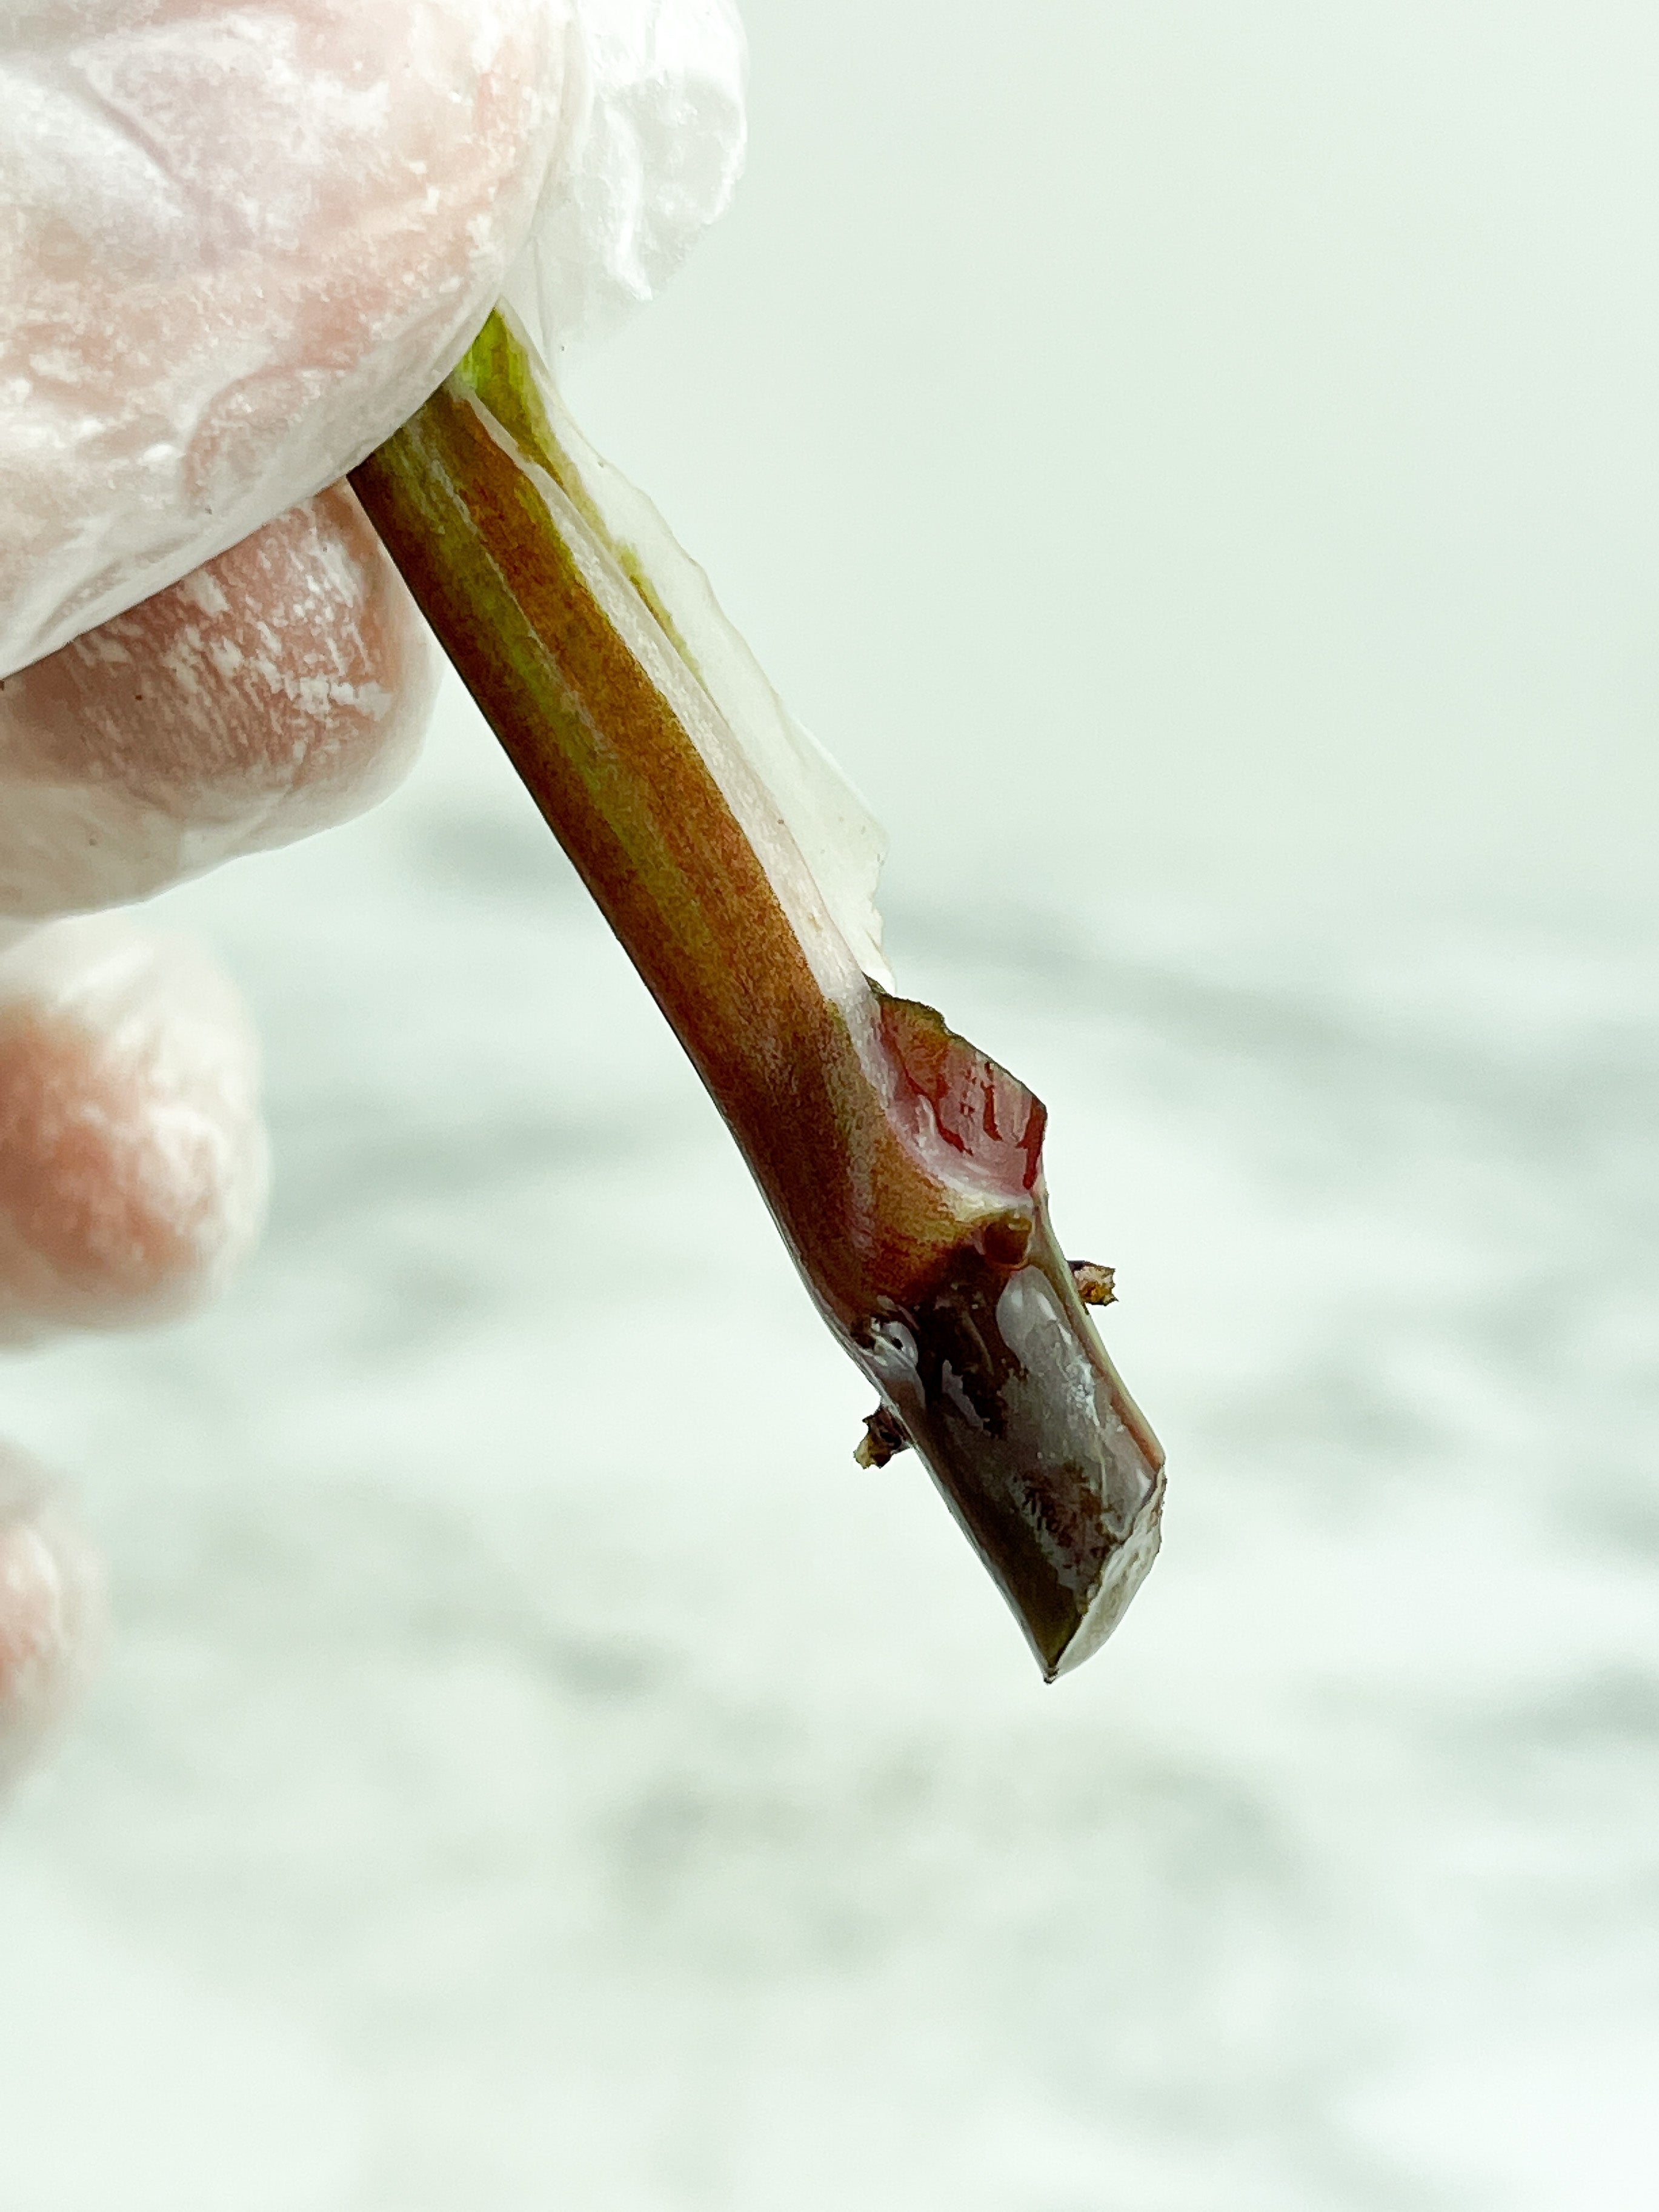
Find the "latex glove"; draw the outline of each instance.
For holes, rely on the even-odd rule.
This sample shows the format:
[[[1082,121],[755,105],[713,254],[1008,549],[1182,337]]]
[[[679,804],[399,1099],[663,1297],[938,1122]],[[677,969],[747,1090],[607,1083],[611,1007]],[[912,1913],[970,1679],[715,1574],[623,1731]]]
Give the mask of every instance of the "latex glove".
[[[327,827],[388,790],[410,761],[433,696],[434,653],[413,604],[339,476],[419,405],[506,289],[553,348],[648,294],[728,197],[742,157],[742,38],[726,0],[13,0],[0,29],[0,1341],[166,1318],[212,1293],[258,1236],[267,1176],[253,1039],[232,988],[200,953],[113,918],[56,920],[142,897],[221,860]],[[0,1463],[0,1772],[72,1674],[90,1583],[40,1485]]]
[[[84,1686],[97,1656],[102,1623],[102,1577],[98,1559],[64,1508],[58,1491],[40,1468],[0,1445],[0,1794],[35,1755]]]

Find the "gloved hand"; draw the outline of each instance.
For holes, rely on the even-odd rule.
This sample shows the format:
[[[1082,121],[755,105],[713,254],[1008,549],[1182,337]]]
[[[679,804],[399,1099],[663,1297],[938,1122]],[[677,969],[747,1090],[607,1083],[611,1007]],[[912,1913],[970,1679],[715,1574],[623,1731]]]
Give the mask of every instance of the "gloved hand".
[[[252,1037],[232,988],[198,951],[94,912],[143,897],[229,857],[311,834],[373,804],[411,763],[436,682],[430,636],[342,477],[438,384],[504,289],[554,349],[650,293],[728,197],[741,161],[743,42],[726,0],[13,0],[0,47],[0,1342],[165,1319],[216,1291],[258,1236],[267,1174]],[[82,1669],[96,1577],[38,1473],[0,1454],[0,1783]]]

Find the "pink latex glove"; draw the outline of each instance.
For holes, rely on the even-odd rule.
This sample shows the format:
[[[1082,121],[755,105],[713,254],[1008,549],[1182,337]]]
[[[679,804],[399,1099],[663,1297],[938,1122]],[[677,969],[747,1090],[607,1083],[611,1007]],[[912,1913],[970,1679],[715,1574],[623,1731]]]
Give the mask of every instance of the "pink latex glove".
[[[198,951],[92,911],[138,899],[222,860],[328,827],[389,790],[414,757],[436,678],[426,628],[341,477],[440,382],[503,289],[538,319],[551,346],[651,291],[728,196],[742,157],[742,38],[726,0],[10,0],[0,50],[0,1342],[165,1319],[210,1295],[257,1237],[268,1176],[253,1040],[232,988]],[[0,1784],[80,1672],[94,1582],[58,1506],[0,1450]]]

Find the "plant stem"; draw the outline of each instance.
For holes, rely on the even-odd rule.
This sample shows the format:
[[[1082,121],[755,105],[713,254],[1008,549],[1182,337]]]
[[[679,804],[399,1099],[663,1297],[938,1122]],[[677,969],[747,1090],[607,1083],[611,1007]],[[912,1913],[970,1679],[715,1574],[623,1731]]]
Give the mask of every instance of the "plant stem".
[[[498,313],[446,385],[353,475],[354,486],[451,658],[691,1058],[737,1140],[820,1310],[917,1451],[1006,1594],[1049,1680],[1103,1641],[1156,1553],[1163,1455],[1102,1349],[1048,1222],[1040,1157],[1045,1110],[1022,1085],[950,1030],[937,1014],[870,981],[775,797],[727,716],[644,559],[607,522],[603,481],[517,331]]]

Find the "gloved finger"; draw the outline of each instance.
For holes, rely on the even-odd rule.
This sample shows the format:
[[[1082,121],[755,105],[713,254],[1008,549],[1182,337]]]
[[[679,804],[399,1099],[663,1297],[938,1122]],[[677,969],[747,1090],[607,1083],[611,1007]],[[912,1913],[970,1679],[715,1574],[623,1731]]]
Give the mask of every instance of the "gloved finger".
[[[104,1628],[103,1577],[97,1553],[76,1525],[59,1491],[33,1461],[0,1443],[0,1793],[40,1751],[57,1724],[76,1701],[95,1666]]]
[[[0,465],[0,672],[9,673],[170,582],[342,474],[420,404],[483,319],[529,225],[568,115],[574,0],[269,0],[257,8],[200,0],[135,8],[130,0],[33,0],[0,25],[0,383],[6,410]]]
[[[0,915],[36,918],[134,901],[234,855],[279,845],[344,819],[383,797],[413,761],[437,682],[437,650],[404,586],[348,487],[341,483],[291,509],[202,568],[0,684]]]
[[[257,1240],[268,1186],[268,1146],[257,1102],[257,1042],[234,988],[206,956],[185,940],[149,935],[120,918],[63,921],[23,935],[0,953],[0,1342],[27,1343],[60,1329],[120,1328],[168,1318],[210,1298]]]

